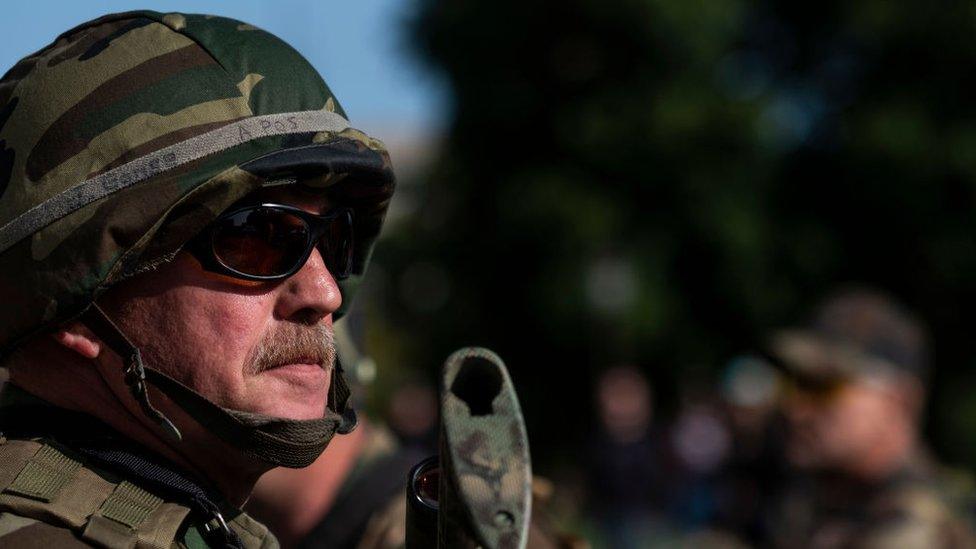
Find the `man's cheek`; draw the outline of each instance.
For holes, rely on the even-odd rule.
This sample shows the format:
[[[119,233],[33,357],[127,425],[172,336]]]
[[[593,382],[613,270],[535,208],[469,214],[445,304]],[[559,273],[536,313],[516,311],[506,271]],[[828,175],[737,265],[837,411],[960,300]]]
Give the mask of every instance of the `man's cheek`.
[[[253,338],[255,333],[260,333],[260,324],[255,317],[249,310],[238,303],[232,301],[225,306],[211,307],[205,312],[205,320],[199,327],[198,332],[204,343],[219,348],[224,352],[229,352],[243,342],[245,345]]]
[[[273,337],[282,327],[278,321],[273,320],[270,314],[266,317],[259,311],[242,307],[238,307],[231,310],[228,314],[227,321],[217,326],[226,340],[222,343],[228,355],[238,358],[238,363],[247,366],[253,366],[261,349],[268,347],[276,342],[281,343],[280,338]]]

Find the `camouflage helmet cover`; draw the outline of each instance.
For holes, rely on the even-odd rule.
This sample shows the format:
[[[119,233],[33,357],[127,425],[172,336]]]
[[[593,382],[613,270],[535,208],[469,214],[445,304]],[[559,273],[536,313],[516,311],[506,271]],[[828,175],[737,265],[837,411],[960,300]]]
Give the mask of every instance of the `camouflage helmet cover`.
[[[333,202],[355,209],[355,255],[353,276],[340,283],[346,309],[355,285],[363,274],[393,191],[394,181],[388,155],[381,143],[350,127],[333,93],[304,58],[279,38],[245,23],[222,17],[140,11],[105,16],[66,32],[42,50],[21,60],[0,81],[0,299],[6,306],[0,318],[0,349],[8,350],[29,335],[77,316],[105,289],[120,280],[172,258],[182,245],[235,201],[270,182],[298,180],[324,188]]]
[[[928,370],[927,338],[923,326],[906,308],[891,297],[877,290],[853,287],[844,289],[832,295],[821,303],[809,325],[805,328],[784,330],[774,333],[770,343],[770,356],[774,362],[793,375],[813,379],[885,376],[895,374],[909,374],[924,380]]]

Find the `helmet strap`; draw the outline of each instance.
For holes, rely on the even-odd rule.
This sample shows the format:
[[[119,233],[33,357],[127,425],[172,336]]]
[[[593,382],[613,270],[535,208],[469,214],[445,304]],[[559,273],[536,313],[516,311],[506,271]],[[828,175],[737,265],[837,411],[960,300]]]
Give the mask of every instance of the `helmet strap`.
[[[146,371],[139,348],[134,345],[97,304],[93,302],[81,316],[82,322],[97,336],[116,353],[123,358],[124,364],[123,370],[125,382],[134,398],[139,404],[144,414],[159,425],[170,438],[177,442],[182,441],[182,436],[178,428],[161,412],[153,406],[149,399],[146,382]]]

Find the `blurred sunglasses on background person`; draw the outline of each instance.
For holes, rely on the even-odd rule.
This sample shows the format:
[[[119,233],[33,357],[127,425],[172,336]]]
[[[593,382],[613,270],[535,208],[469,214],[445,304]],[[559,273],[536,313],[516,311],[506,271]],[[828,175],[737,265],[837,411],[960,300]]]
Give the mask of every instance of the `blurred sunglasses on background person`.
[[[819,405],[827,405],[835,402],[842,393],[844,388],[852,381],[848,378],[839,377],[833,378],[818,378],[786,375],[782,381],[783,395],[787,400],[799,399]]]

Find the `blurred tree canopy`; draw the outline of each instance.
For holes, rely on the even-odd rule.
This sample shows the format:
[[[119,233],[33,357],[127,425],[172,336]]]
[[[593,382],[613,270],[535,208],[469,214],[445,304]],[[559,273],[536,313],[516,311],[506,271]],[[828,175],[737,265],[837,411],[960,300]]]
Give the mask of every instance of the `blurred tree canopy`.
[[[929,427],[941,453],[952,460],[976,460],[976,360],[970,315],[976,308],[976,100],[976,7],[972,2],[793,1],[569,0],[556,4],[524,1],[462,2],[423,0],[411,28],[422,55],[445,75],[453,91],[453,119],[432,169],[400,199],[417,202],[419,211],[387,236],[376,256],[385,278],[386,309],[370,318],[399,343],[371,349],[382,362],[434,371],[451,350],[468,343],[489,346],[506,358],[520,390],[537,459],[571,458],[591,424],[591,382],[597,370],[622,362],[636,363],[650,373],[665,408],[675,405],[683,388],[716,372],[732,355],[759,347],[771,328],[799,323],[821,295],[840,284],[863,282],[892,292],[920,314],[934,334],[936,367]]]

